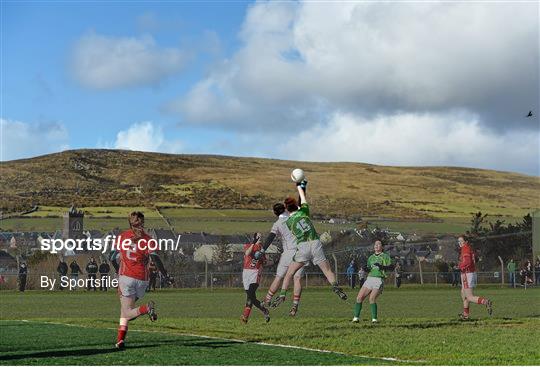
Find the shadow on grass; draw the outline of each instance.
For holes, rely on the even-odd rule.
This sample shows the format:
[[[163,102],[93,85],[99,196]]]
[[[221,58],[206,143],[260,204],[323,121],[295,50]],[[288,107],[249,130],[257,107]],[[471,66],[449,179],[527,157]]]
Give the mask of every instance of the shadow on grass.
[[[112,347],[108,348],[84,348],[74,349],[52,350],[29,353],[25,353],[6,355],[0,356],[0,361],[12,361],[24,359],[45,358],[77,357],[116,353],[120,353],[124,352]],[[201,341],[196,339],[181,341],[183,340],[173,339],[171,340],[165,340],[153,343],[134,343],[127,345],[124,351],[135,350],[146,348],[160,347],[166,345],[175,345],[179,347],[191,347],[217,349],[218,348],[227,348],[238,343],[237,342],[205,340]]]
[[[23,359],[40,358],[67,357],[71,357],[86,356],[104,354],[119,352],[116,348],[99,348],[77,349],[61,350],[45,351],[30,353],[19,354],[5,355],[0,356],[0,361],[10,361]]]

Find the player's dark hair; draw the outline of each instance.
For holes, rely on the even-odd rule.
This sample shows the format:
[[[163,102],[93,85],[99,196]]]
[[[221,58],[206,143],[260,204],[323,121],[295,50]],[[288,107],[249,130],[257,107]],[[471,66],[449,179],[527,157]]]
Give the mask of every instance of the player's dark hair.
[[[129,223],[130,225],[134,223],[135,222],[144,222],[144,214],[141,212],[131,212],[129,215]]]
[[[284,202],[284,204],[288,212],[293,212],[297,210],[298,210],[298,204],[296,199],[291,197],[287,197]]]
[[[144,215],[142,212],[138,211],[133,211],[135,212],[131,212],[128,218],[129,223],[130,227],[138,238],[142,237],[143,231],[144,219]]]
[[[284,213],[285,209],[285,205],[282,203],[277,203],[273,205],[273,211],[276,216],[278,216]]]
[[[467,235],[461,235],[457,238],[459,239],[460,238],[464,238],[462,239],[466,242],[469,242],[469,239]]]

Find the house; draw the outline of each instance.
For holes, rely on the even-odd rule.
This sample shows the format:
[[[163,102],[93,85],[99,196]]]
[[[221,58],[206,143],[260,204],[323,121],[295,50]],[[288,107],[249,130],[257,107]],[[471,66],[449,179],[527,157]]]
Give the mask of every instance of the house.
[[[16,273],[18,270],[18,264],[16,259],[12,256],[6,252],[0,250],[0,273]]]

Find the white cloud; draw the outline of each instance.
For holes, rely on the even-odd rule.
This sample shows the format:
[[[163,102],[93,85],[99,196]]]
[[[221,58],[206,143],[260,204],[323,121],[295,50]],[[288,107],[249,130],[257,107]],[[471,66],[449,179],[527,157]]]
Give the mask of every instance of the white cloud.
[[[72,65],[73,73],[77,81],[87,88],[104,89],[118,88],[142,85],[153,85],[168,77],[181,71],[187,60],[187,55],[179,49],[173,48],[159,48],[152,37],[146,36],[140,38],[126,37],[111,37],[90,33],[79,39],[73,50],[72,59]]]
[[[447,109],[464,108],[480,115],[481,123],[502,126],[522,117],[523,111],[538,106],[538,4],[448,3],[292,2],[258,2],[249,8],[240,35],[244,46],[229,59],[225,60],[187,94],[173,104],[173,110],[179,111],[189,123],[232,123],[249,127],[256,124],[269,126],[312,123],[306,119],[314,108],[355,112],[363,115],[401,111],[415,112],[419,110],[438,111]]]
[[[34,124],[8,119],[0,118],[0,160],[4,161],[24,158],[28,158],[49,153],[56,152],[68,149],[68,132],[64,125],[57,123],[38,123]]]
[[[410,113],[387,116],[378,116],[368,120],[359,118],[351,114],[335,113],[328,125],[319,125],[300,133],[280,147],[281,153],[290,159],[314,161],[346,161],[367,162],[384,165],[426,166],[440,166],[449,165],[524,172],[539,176],[540,142],[540,135],[522,131],[516,131],[496,134],[482,127],[476,116],[460,112],[449,114],[414,114]]]
[[[170,153],[182,153],[183,145],[179,140],[167,140],[160,126],[156,126],[150,121],[145,122],[135,123],[126,130],[118,131],[114,147],[117,149],[122,149],[140,151]]]
[[[180,114],[185,123],[221,126],[242,135],[280,142],[294,130],[304,132],[300,135],[310,142],[305,154],[296,150],[296,138],[278,152],[285,158],[325,160],[347,160],[386,164],[421,165],[461,165],[510,170],[538,174],[538,119],[524,119],[527,110],[539,110],[539,82],[538,3],[424,2],[277,2],[259,1],[249,8],[239,35],[243,44],[238,51],[218,64],[183,96],[168,105],[169,110]]]

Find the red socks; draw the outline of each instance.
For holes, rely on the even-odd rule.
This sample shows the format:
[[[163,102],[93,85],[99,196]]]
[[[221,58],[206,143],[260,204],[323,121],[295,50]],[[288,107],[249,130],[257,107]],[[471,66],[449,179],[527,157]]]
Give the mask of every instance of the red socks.
[[[301,295],[293,295],[293,304],[299,304],[299,300],[300,302]]]
[[[247,319],[248,319],[252,309],[251,307],[247,307],[247,305],[244,309],[243,314],[244,318]]]
[[[478,297],[478,299],[477,303],[479,304],[486,305],[487,303],[487,299],[482,297]]]
[[[469,307],[465,308],[463,310],[463,315],[466,317],[470,316],[469,315]]]
[[[127,325],[120,325],[118,329],[117,340],[117,342],[124,341],[127,333],[128,327]]]
[[[147,314],[148,312],[148,308],[146,304],[144,305],[139,306],[138,310],[139,314],[140,315]]]

